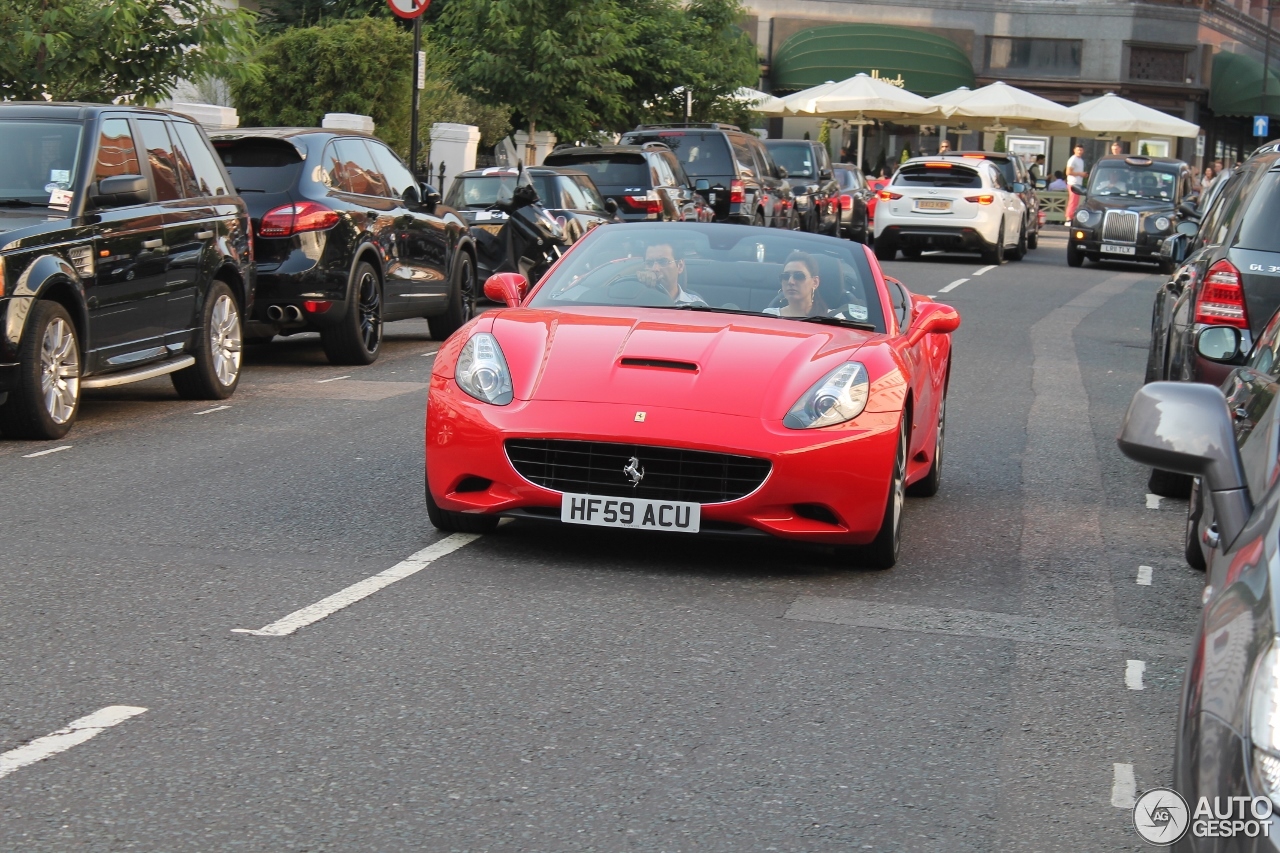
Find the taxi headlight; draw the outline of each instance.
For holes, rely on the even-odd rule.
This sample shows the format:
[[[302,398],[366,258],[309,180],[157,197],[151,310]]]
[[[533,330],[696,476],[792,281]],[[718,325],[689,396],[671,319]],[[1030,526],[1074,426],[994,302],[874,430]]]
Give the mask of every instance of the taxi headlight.
[[[461,351],[455,369],[455,380],[465,393],[481,401],[496,405],[508,405],[513,399],[511,375],[501,349],[495,337],[488,333],[477,333],[470,338]]]
[[[1154,224],[1157,230],[1162,231],[1166,231],[1170,228],[1171,222],[1167,217],[1162,216],[1154,220]]]
[[[864,410],[869,394],[869,381],[866,368],[859,362],[848,362],[835,369],[808,389],[790,409],[784,419],[784,426],[794,429],[820,428],[845,422],[857,417]]]
[[[1087,225],[1092,218],[1092,211],[1082,209],[1082,210],[1077,211],[1074,218],[1077,223],[1081,225]]]

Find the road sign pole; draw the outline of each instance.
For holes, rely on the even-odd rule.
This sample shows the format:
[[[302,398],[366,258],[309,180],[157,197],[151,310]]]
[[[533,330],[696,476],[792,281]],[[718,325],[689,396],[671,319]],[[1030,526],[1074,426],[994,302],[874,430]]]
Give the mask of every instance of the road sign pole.
[[[1269,69],[1269,60],[1271,48],[1273,0],[1267,0],[1267,12],[1264,57],[1264,69],[1262,77],[1261,102],[1258,113],[1264,115],[1271,115],[1267,105],[1267,96]]]
[[[420,150],[419,133],[419,122],[421,91],[419,87],[419,81],[423,72],[421,65],[422,60],[421,47],[421,15],[413,18],[413,55],[412,100],[410,154],[410,165],[416,179],[419,169],[419,154]]]

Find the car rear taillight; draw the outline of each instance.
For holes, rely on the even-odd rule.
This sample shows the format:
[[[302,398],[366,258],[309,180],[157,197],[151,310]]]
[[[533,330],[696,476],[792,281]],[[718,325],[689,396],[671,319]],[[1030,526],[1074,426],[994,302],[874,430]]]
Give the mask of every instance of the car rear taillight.
[[[1207,272],[1195,306],[1194,322],[1211,325],[1224,325],[1247,329],[1248,322],[1240,274],[1236,267],[1224,258],[1212,265]]]
[[[260,221],[256,236],[267,238],[277,238],[291,236],[298,233],[325,230],[337,224],[340,217],[336,212],[316,202],[307,201],[280,206],[264,214]]]
[[[662,204],[660,198],[649,194],[642,196],[625,195],[623,198],[624,203],[634,210],[651,215],[659,214],[662,209]]]
[[[854,205],[852,195],[844,194],[840,196],[839,202],[841,210],[852,210]]]
[[[990,194],[980,194],[982,195],[968,196],[964,198],[967,202],[983,205],[988,205],[992,204],[994,200],[994,196]]]
[[[901,194],[894,193],[886,189],[880,191],[878,194],[879,200],[884,201],[898,200],[902,198]]]
[[[730,183],[730,203],[743,203],[745,199],[745,187],[743,181],[734,179]]]

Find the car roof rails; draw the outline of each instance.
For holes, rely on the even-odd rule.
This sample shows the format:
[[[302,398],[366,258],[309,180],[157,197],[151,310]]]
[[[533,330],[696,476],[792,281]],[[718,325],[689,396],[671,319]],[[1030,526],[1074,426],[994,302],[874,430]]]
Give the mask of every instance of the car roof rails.
[[[638,125],[634,130],[683,129],[709,129],[741,132],[741,128],[735,125],[717,122],[707,122],[703,123],[693,122],[646,124]]]

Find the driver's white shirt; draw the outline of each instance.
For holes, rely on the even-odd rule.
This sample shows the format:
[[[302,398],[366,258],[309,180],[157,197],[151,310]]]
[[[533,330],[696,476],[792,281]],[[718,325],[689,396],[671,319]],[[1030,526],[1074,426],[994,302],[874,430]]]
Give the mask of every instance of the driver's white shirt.
[[[688,304],[708,304],[704,299],[695,293],[687,292],[683,287],[679,287],[679,293],[673,303],[677,305]]]

